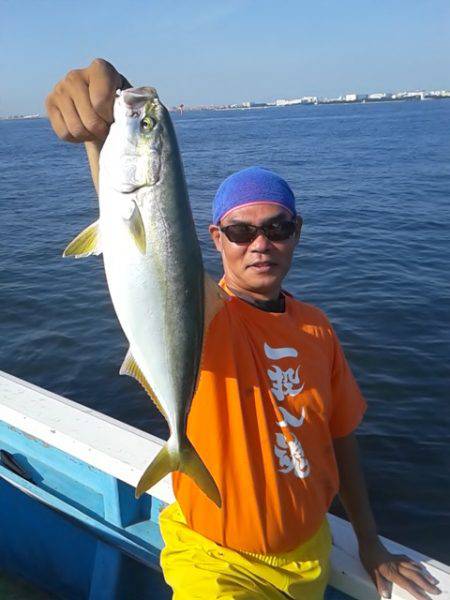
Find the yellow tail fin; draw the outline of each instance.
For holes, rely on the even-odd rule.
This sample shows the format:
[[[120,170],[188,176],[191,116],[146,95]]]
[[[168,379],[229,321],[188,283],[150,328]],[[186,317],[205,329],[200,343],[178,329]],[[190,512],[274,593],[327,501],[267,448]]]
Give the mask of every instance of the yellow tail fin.
[[[204,464],[199,455],[187,439],[187,448],[183,448],[183,458],[178,470],[180,470],[194,480],[200,489],[220,508],[221,506],[221,498],[220,493],[212,476]]]
[[[221,500],[220,493],[211,475],[198,454],[190,442],[186,439],[180,452],[170,451],[167,442],[163,447],[152,462],[147,468],[141,477],[136,488],[135,495],[137,499],[147,490],[152,487],[166,475],[173,471],[180,471],[191,477],[204,493],[219,507],[221,507]]]

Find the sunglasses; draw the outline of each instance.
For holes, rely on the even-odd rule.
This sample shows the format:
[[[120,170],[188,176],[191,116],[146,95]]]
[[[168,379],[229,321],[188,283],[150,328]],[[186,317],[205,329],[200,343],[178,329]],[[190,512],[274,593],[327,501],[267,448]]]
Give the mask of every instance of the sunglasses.
[[[276,222],[271,224],[260,226],[250,225],[252,224],[239,223],[219,228],[226,236],[228,240],[234,243],[250,243],[256,239],[260,232],[270,241],[274,242],[286,240],[293,236],[296,230],[296,222],[291,220]]]

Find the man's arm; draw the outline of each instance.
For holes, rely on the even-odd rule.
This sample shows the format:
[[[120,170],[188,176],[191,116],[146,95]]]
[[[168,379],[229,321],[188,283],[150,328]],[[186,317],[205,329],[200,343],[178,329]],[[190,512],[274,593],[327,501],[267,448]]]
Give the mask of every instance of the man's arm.
[[[340,487],[339,496],[357,536],[361,561],[374,582],[381,596],[390,598],[393,582],[409,591],[413,597],[422,600],[431,598],[425,593],[437,594],[441,592],[436,586],[437,581],[421,565],[402,555],[395,555],[390,553],[379,540],[375,520],[370,505],[368,495],[360,462],[358,444],[354,433],[345,437],[333,439],[334,449],[340,477]]]
[[[131,87],[129,82],[108,62],[102,59],[95,59],[87,68],[71,70],[55,87],[46,99],[46,108],[52,127],[59,138],[74,143],[85,143],[94,186],[98,192],[98,162],[100,150],[107,135],[113,119],[113,113],[114,95],[116,90]]]

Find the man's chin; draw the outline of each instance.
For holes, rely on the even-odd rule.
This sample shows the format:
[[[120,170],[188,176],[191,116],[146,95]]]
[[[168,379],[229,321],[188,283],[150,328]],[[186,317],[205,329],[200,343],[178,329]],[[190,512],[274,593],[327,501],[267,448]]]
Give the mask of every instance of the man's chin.
[[[267,294],[271,295],[278,292],[281,287],[282,278],[280,278],[279,274],[275,274],[268,272],[258,272],[256,273],[246,273],[245,281],[246,287],[256,293],[267,295]]]

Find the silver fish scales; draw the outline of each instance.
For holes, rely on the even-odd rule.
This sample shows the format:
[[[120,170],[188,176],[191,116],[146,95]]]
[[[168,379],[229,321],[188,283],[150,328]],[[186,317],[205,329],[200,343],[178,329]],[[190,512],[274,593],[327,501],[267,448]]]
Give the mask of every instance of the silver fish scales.
[[[182,164],[174,129],[167,109],[162,105],[154,88],[144,87],[117,92],[114,108],[114,121],[100,155],[99,192],[100,218],[76,237],[65,250],[64,255],[79,257],[102,253],[109,290],[118,319],[131,347],[119,372],[136,378],[148,392],[168,422],[171,437],[143,474],[136,488],[137,497],[171,471],[179,470],[193,478],[199,486],[217,505],[221,504],[219,492],[212,476],[186,436],[186,419],[195,390],[199,372],[204,335],[208,323],[223,304],[220,288],[204,273],[200,249],[191,212]]]

